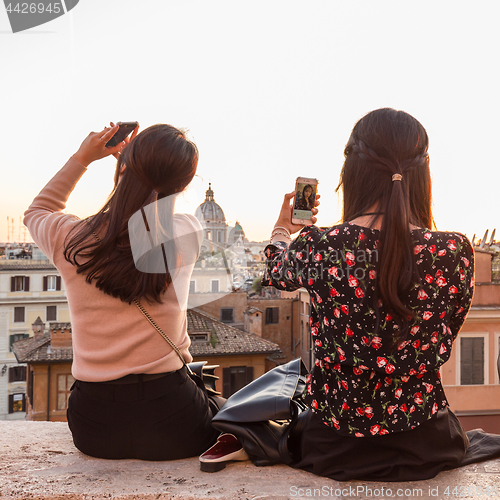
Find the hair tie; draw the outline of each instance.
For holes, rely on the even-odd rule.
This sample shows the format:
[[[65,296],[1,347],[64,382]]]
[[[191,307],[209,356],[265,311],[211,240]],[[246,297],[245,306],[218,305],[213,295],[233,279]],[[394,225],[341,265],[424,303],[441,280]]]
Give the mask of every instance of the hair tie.
[[[401,181],[402,179],[402,175],[397,173],[392,176],[392,181]]]

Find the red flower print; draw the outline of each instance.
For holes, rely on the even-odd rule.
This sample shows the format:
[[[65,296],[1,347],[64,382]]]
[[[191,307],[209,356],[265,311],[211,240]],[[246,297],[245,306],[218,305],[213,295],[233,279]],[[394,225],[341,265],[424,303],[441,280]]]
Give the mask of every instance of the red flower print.
[[[326,384],[324,386],[325,393],[328,394],[329,392],[329,386],[330,385]]]
[[[316,336],[318,333],[318,328],[314,326],[311,327],[311,332],[312,336]]]
[[[356,287],[355,293],[356,297],[361,298],[365,297],[364,296],[364,293],[362,289],[358,287],[357,289]]]
[[[428,370],[425,369],[425,364],[423,363],[421,363],[418,370],[420,373],[424,373]]]
[[[388,364],[386,367],[386,373],[390,374],[394,372],[395,370],[395,366],[392,364]]]
[[[342,380],[342,383],[341,381],[343,388],[347,390],[349,387],[348,388],[348,383],[344,380]]]
[[[302,286],[303,282],[301,277],[299,274],[298,279],[299,284],[301,284]]]
[[[358,367],[353,367],[353,373],[356,375],[361,375],[363,372],[363,370]]]
[[[447,283],[444,277],[441,276],[436,279],[436,283],[439,287],[443,287],[446,286]]]
[[[333,366],[334,370],[339,371],[340,371],[341,367],[342,366],[338,363]]]
[[[409,375],[414,375],[418,372],[416,370],[412,368],[411,370],[410,368]]]
[[[376,271],[374,270],[370,270],[368,274],[369,274],[369,278],[373,280],[374,279],[376,278]]]
[[[371,419],[373,416],[373,408],[369,406],[364,409],[365,415],[367,418]]]
[[[414,400],[416,404],[421,405],[423,402],[422,394],[419,392],[418,392],[414,394]]]
[[[426,246],[427,245],[416,245],[414,248],[414,254],[416,255],[420,253]]]
[[[367,346],[370,346],[371,342],[369,338],[365,336],[363,336],[362,339],[362,343]]]
[[[444,249],[438,251],[438,256],[441,257],[445,255],[446,255],[446,250]]]
[[[308,283],[309,286],[312,286],[314,282],[315,281],[311,278],[309,278]]]
[[[297,252],[296,254],[296,258],[299,260],[301,260],[303,257],[303,253],[301,252]]]
[[[341,309],[344,314],[349,314],[349,307],[346,305],[341,305]]]
[[[421,349],[422,351],[426,351],[429,347],[429,344],[427,343],[423,345],[422,344]]]
[[[433,315],[433,313],[428,311],[427,311],[423,313],[423,320],[429,320]]]
[[[370,430],[370,431],[372,435],[376,435],[380,430],[380,425],[376,424],[377,425],[372,426]]]
[[[357,287],[359,282],[358,281],[354,276],[350,276],[348,280],[349,286],[355,288],[353,287]]]
[[[317,409],[318,407],[318,402],[315,400],[313,400],[311,404],[313,408]]]
[[[286,286],[285,282],[281,281],[279,282],[282,287],[286,287]]]
[[[407,408],[406,404],[402,404],[399,409],[404,412],[408,411],[407,410]]]
[[[315,342],[315,344],[317,347],[321,347],[322,345],[322,344],[321,340],[317,339]]]
[[[379,435],[384,435],[389,434],[389,431],[386,429],[381,429]]]
[[[439,319],[443,319],[446,314],[446,311],[442,311],[439,317],[441,318]]]
[[[391,315],[392,314],[387,314],[385,318],[385,321],[391,321],[393,319]]]
[[[461,269],[459,270],[460,280],[463,281],[465,280],[465,272]]]
[[[364,416],[364,409],[361,407],[359,407],[356,409],[356,413],[360,416]]]
[[[384,357],[377,357],[377,363],[378,367],[382,367],[386,365],[387,363],[387,359]]]
[[[334,426],[338,431],[340,428],[340,424],[339,426],[338,421],[334,420],[333,422],[333,419],[332,419]]]
[[[392,414],[398,407],[397,403],[396,405],[392,405],[388,407],[388,411],[387,409],[389,415],[393,415]]]
[[[318,304],[322,303],[322,299],[315,291],[316,299],[316,300]]]
[[[289,271],[288,269],[287,274],[288,279],[292,279],[293,276],[290,270]]]
[[[426,389],[426,393],[430,393],[433,389],[434,386],[431,384],[425,383],[424,381],[423,385],[424,385]]]
[[[436,278],[439,277],[443,275],[443,271],[440,269],[436,271]]]
[[[412,344],[412,346],[416,349],[418,349],[420,345],[420,342],[422,342],[419,339],[415,340]]]
[[[403,383],[407,383],[409,381],[410,377],[406,375],[402,376],[401,375],[401,380]]]
[[[434,403],[432,409],[432,414],[435,414],[438,410],[438,408],[437,403]]]
[[[461,258],[464,263],[465,267],[468,267],[469,265],[469,260],[467,258],[463,257]]]
[[[308,385],[307,387],[307,391],[309,395],[312,395],[312,389],[311,385]]]
[[[345,353],[342,348],[338,347],[336,349],[339,354],[341,355],[345,355]]]
[[[332,230],[329,234],[329,236],[334,236],[338,235],[339,231],[339,229],[336,229]]]
[[[346,329],[346,335],[349,336],[353,336],[354,334],[354,333],[348,326]]]
[[[325,326],[328,326],[329,324],[327,317],[325,317],[327,316],[323,317],[323,322]]]
[[[455,241],[450,239],[450,240],[447,241],[448,245],[447,245],[450,250],[453,251],[457,249],[457,245]]]
[[[337,318],[341,317],[340,316],[340,310],[337,308],[335,308],[334,311],[334,316]]]
[[[382,386],[382,382],[379,381],[379,383],[378,381],[374,388],[374,390],[379,390]],[[374,373],[373,371],[372,374]]]
[[[421,288],[418,292],[417,298],[420,300],[424,300],[428,298],[428,296],[426,292],[422,289]]]
[[[395,392],[395,396],[398,400],[401,397],[402,393],[402,389],[400,388],[398,388]]]
[[[439,335],[437,331],[433,332],[433,333],[431,337],[431,342],[435,344],[436,343],[438,342],[438,335]]]
[[[428,283],[432,283],[433,279],[433,277],[429,274],[427,274],[425,278],[425,279]]]
[[[356,432],[355,435],[355,437],[361,438],[364,437],[364,436],[365,435],[360,432]]]
[[[334,266],[328,269],[328,272],[329,274],[335,276],[333,277],[338,277],[338,268]]]
[[[418,326],[413,326],[410,331],[411,335],[416,335],[420,329],[420,327]]]
[[[428,247],[429,252],[433,254],[436,252],[436,246],[434,245],[432,245]]]
[[[342,406],[342,410],[348,410],[350,408],[346,402],[344,402]]]
[[[324,357],[324,361],[328,363],[331,363],[331,358],[329,356],[325,356],[327,357]]]
[[[320,253],[316,253],[318,254],[315,254],[314,259],[316,261],[321,261],[322,259],[322,255]]]
[[[335,288],[331,288],[330,292],[330,296],[333,297],[335,297],[340,295],[339,293]]]
[[[458,293],[458,289],[454,286],[452,286],[449,288],[449,292],[450,294],[454,294]]]
[[[373,348],[378,349],[381,347],[382,347],[382,339],[379,337],[377,336],[372,339],[371,344]]]
[[[443,343],[442,343],[439,350],[439,354],[445,354],[443,353],[447,352],[447,350]]]
[[[429,240],[431,236],[431,233],[430,232],[426,232],[424,235],[424,238],[427,240]]]
[[[415,406],[413,405],[410,407],[410,411],[409,409],[410,414],[414,412],[415,410]]]
[[[345,257],[345,258],[347,265],[351,267],[354,266],[355,262],[355,256],[350,252],[346,252]]]

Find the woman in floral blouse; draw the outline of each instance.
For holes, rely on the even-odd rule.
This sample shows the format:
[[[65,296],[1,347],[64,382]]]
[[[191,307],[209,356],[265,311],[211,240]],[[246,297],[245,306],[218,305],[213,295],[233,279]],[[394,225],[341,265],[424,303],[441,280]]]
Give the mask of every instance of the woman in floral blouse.
[[[421,124],[407,113],[390,109],[381,109],[369,113],[356,124],[345,149],[345,160],[339,184],[343,191],[343,223],[329,228],[292,225],[290,205],[294,193],[287,194],[265,255],[267,259],[264,283],[289,292],[304,286],[310,294],[311,306],[310,326],[316,361],[309,376],[305,398],[311,410],[307,416],[295,466],[333,479],[413,480],[433,477],[441,470],[458,466],[464,458],[469,439],[450,409],[440,379],[439,367],[449,359],[454,341],[466,317],[473,295],[474,254],[470,242],[461,233],[433,231],[427,133]],[[299,231],[298,237],[292,242],[289,234]]]

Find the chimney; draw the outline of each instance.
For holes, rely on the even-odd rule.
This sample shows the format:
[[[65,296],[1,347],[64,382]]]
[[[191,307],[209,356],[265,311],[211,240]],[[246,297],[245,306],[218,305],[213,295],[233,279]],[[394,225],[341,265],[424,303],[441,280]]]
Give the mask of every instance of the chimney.
[[[32,325],[32,329],[34,333],[34,338],[39,338],[43,336],[44,335],[45,327],[45,322],[44,324],[40,317],[38,317]]]
[[[52,349],[66,349],[72,347],[72,338],[71,323],[50,323],[50,327],[51,345]]]

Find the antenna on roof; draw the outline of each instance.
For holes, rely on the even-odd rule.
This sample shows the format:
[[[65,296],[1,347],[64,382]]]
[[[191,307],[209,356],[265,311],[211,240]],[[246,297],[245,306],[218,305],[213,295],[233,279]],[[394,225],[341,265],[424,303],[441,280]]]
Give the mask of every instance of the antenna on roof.
[[[494,238],[496,230],[496,228],[494,228],[493,232],[492,230],[491,238],[489,243],[489,247],[490,246],[494,244]]]
[[[487,229],[484,235],[482,240],[481,241],[480,247],[482,250],[485,246],[485,245],[489,230]]]

